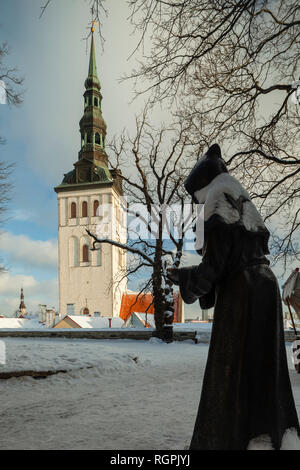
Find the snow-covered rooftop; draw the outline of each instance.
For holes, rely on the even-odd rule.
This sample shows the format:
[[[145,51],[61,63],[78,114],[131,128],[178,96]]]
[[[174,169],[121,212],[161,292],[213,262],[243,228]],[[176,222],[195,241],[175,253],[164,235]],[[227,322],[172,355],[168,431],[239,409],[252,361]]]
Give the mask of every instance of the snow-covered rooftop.
[[[36,329],[43,328],[43,326],[39,323],[38,318],[29,318],[31,319],[23,318],[24,319],[18,318],[0,318],[0,329],[10,329],[10,328],[14,329],[19,328],[32,329]]]
[[[146,322],[147,320],[147,324],[152,326],[153,327],[155,326],[154,317],[154,315],[152,314],[148,314],[136,312],[132,312],[143,322]]]
[[[82,328],[94,328],[98,329],[109,328],[109,318],[103,317],[91,317],[80,315],[69,315],[68,317],[75,322]],[[121,318],[115,317],[116,318],[111,318],[111,327],[114,328],[120,328],[123,326],[124,322]]]

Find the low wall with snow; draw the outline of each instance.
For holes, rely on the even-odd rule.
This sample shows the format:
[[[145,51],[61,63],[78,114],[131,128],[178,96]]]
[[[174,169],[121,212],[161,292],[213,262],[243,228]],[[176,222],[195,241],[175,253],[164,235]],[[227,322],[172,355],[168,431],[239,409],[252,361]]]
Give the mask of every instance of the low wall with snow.
[[[154,329],[150,328],[144,329],[123,328],[119,329],[115,328],[98,330],[94,329],[48,329],[44,328],[35,330],[23,329],[0,329],[0,337],[23,337],[68,338],[77,339],[75,338],[98,339],[124,339],[145,340],[149,340],[152,336]],[[189,329],[185,328],[179,329],[178,327],[173,330],[175,341],[182,341],[191,339],[198,343],[209,343],[211,332],[209,329]],[[291,342],[295,340],[295,333],[291,330],[285,330],[285,342]]]
[[[37,337],[70,338],[74,339],[78,338],[97,339],[124,339],[147,340],[151,338],[154,330],[149,328],[145,329],[120,329],[112,328],[110,329],[104,329],[100,330],[90,329],[42,329],[38,330],[18,329],[0,329],[0,337]],[[176,331],[174,333],[174,339],[177,341],[182,341],[188,339],[195,339],[195,331]]]

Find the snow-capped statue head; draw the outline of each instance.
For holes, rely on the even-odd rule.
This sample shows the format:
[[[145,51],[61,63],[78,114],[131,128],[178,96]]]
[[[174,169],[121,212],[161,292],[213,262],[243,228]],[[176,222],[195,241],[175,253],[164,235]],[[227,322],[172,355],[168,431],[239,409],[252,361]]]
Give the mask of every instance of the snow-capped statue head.
[[[195,202],[203,203],[199,199],[199,198],[195,196],[196,191],[199,195],[200,190],[208,186],[211,181],[221,173],[228,173],[226,165],[221,155],[221,150],[218,144],[213,144],[208,150],[204,156],[200,158],[190,173],[186,180],[184,184],[186,190],[192,197]]]

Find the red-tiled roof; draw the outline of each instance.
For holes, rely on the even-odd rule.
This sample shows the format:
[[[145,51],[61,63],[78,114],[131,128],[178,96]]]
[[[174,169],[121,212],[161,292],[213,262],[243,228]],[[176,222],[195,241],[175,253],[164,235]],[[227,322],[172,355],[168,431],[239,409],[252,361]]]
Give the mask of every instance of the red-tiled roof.
[[[137,297],[137,293],[124,293],[122,297],[120,312],[120,317],[125,321],[131,316],[132,312],[145,313],[148,307],[147,314],[154,314],[154,308],[153,304],[149,307],[153,299],[153,297],[151,293],[144,294]]]
[[[121,305],[120,310],[120,317],[125,321],[131,316],[132,312],[142,313],[146,313],[146,309],[148,308],[147,313],[150,314],[154,314],[154,305],[148,306],[152,303],[153,297],[151,293],[142,294],[137,297],[137,293],[124,293],[122,297]],[[174,293],[174,305],[175,309],[174,314],[174,322],[178,322],[179,297],[179,293]]]

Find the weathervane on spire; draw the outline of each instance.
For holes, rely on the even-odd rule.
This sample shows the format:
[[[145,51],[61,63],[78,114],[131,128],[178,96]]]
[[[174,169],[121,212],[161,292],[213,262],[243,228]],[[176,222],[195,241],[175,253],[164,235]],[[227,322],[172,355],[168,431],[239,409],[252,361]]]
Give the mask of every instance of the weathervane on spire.
[[[103,15],[107,16],[108,15],[108,11],[103,7],[102,2],[100,7],[93,5],[90,10],[91,20],[88,24],[87,28],[88,32],[86,37],[82,39],[86,41],[86,52],[88,49],[88,40],[90,36],[94,37],[94,33],[97,25],[97,27],[99,34],[100,42],[102,46],[102,51],[105,40],[102,34],[102,25],[100,17],[100,12],[105,14]]]
[[[93,27],[98,25],[98,22],[94,20],[92,20],[92,25],[91,29],[92,35],[95,31],[95,27]]]
[[[92,11],[92,18],[91,22],[87,28],[87,29],[91,31],[88,34],[86,38],[84,38],[86,42],[86,53],[88,49],[88,40],[91,35],[92,37],[92,39],[95,31],[95,25],[96,27],[99,23],[96,19],[92,19],[94,18],[94,15]]]
[[[95,18],[94,7],[95,6],[92,6],[91,11],[92,16],[92,20],[91,33],[93,34],[95,31],[95,26],[99,25],[97,20],[96,22],[97,14]]]

